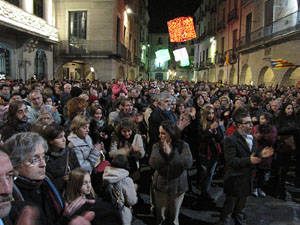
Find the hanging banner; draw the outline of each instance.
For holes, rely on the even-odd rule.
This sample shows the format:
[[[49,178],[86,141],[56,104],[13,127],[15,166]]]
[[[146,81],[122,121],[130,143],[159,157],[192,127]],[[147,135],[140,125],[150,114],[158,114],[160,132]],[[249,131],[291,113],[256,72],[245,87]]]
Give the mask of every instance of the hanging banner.
[[[170,42],[182,42],[196,38],[196,34],[192,17],[179,17],[177,18],[176,18],[167,22],[168,26],[169,34],[170,38]]]

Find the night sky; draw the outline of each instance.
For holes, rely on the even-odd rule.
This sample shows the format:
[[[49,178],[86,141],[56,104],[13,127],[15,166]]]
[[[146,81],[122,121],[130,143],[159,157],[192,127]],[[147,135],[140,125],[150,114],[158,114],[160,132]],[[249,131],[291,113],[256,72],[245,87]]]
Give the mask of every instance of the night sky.
[[[194,13],[199,5],[199,0],[149,0],[149,6],[148,8],[150,19],[149,29],[151,33],[167,33],[168,31],[167,25],[167,21],[171,20],[177,17],[184,16],[193,16]]]

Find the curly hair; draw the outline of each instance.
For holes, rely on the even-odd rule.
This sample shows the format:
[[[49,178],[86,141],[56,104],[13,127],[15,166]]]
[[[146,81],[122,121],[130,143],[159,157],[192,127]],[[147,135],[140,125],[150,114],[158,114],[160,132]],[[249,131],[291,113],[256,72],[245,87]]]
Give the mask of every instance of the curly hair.
[[[83,110],[84,109],[88,107],[88,102],[83,99],[79,97],[76,97],[72,98],[72,99],[68,101],[67,105],[68,113],[68,117],[71,119],[76,116],[76,113]]]
[[[132,130],[135,133],[137,133],[137,127],[136,123],[127,118],[122,118],[119,123],[116,127],[115,129],[115,133],[119,136],[121,134],[121,130],[125,128],[128,129]]]

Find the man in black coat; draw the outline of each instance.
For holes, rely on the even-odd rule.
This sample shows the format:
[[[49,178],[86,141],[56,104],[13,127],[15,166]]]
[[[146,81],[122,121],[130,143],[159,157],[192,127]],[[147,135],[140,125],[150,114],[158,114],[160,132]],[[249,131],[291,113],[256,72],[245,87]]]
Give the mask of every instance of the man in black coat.
[[[259,153],[255,143],[254,137],[250,134],[253,126],[250,115],[244,112],[236,114],[233,118],[237,128],[236,132],[224,140],[224,149],[225,163],[228,168],[224,176],[224,190],[226,197],[220,217],[220,221],[216,224],[221,225],[230,225],[231,214],[234,219],[236,225],[243,225],[243,210],[246,206],[247,196],[251,194],[253,187],[253,178],[254,166],[260,163],[263,158],[271,156],[274,152],[273,147],[266,147]]]

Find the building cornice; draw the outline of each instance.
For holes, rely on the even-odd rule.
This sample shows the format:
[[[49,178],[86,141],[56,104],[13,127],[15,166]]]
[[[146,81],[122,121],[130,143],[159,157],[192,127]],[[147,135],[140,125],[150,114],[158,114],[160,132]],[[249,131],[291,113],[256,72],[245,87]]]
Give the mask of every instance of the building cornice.
[[[6,26],[37,36],[44,38],[45,40],[54,43],[59,43],[58,33],[58,29],[50,25],[44,20],[17,7],[3,1],[0,1],[0,23]]]

